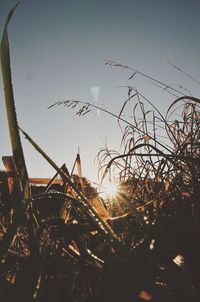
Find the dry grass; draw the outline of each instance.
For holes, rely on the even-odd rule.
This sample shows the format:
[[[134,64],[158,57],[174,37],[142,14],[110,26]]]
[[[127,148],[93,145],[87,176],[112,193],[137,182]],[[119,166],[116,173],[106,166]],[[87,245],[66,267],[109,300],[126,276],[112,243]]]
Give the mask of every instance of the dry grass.
[[[56,171],[62,177],[63,185],[55,186],[52,181],[47,187],[27,187],[26,168],[20,143],[18,126],[12,89],[9,61],[9,46],[7,34],[7,25],[14,10],[12,10],[7,19],[1,50],[1,60],[4,82],[9,92],[5,98],[11,131],[11,140],[13,144],[13,155],[19,173],[15,177],[18,181],[12,188],[8,184],[9,173],[1,172],[0,177],[0,299],[4,302],[18,300],[22,302],[76,302],[147,301],[158,302],[197,301],[200,294],[199,280],[200,276],[200,265],[199,256],[200,212],[199,199],[200,163],[199,152],[200,100],[190,96],[176,97],[164,116],[142,95],[134,87],[128,86],[128,95],[118,115],[90,103],[76,100],[59,101],[48,108],[58,105],[76,110],[76,114],[80,116],[88,114],[95,108],[116,119],[122,132],[121,146],[124,148],[122,153],[104,148],[98,152],[99,170],[102,180],[108,175],[111,180],[118,182],[118,193],[113,197],[103,201],[96,189],[82,176],[80,158],[76,162],[80,174],[75,176],[67,170],[64,164],[60,169],[56,164],[27,133],[20,129],[31,144]],[[123,68],[133,72],[129,79],[138,75],[146,77],[175,96],[181,96],[181,92],[130,67],[111,61],[106,61],[109,66]],[[126,111],[130,112],[131,120],[126,120],[122,114]],[[182,259],[182,264],[177,264],[178,259]]]

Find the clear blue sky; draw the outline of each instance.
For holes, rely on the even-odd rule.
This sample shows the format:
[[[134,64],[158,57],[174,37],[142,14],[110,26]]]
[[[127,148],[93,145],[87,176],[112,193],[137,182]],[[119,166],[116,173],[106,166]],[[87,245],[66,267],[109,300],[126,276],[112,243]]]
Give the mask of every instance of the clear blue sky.
[[[135,0],[111,1],[81,0],[77,1],[57,0],[24,0],[18,7],[9,25],[9,38],[10,42],[12,74],[18,118],[19,123],[55,161],[59,165],[65,162],[71,170],[78,148],[80,147],[84,173],[87,177],[96,179],[96,173],[93,166],[93,161],[99,149],[104,146],[106,138],[108,146],[112,149],[119,149],[121,134],[116,120],[101,113],[97,116],[94,112],[79,119],[71,109],[57,108],[47,111],[47,107],[56,101],[73,98],[79,100],[83,100],[95,103],[94,98],[91,93],[91,87],[98,86],[100,90],[98,101],[103,103],[104,107],[118,113],[126,97],[127,91],[122,88],[115,88],[119,85],[134,85],[163,112],[174,98],[152,85],[146,80],[139,76],[131,81],[127,81],[131,73],[121,69],[112,69],[105,65],[105,59],[110,59],[135,68],[169,84],[185,85],[195,96],[199,98],[199,86],[194,83],[169,65],[166,60],[172,61],[200,81],[200,38],[199,34],[200,22],[199,14],[200,8],[200,2],[196,0],[186,1],[182,0]],[[29,174],[32,177],[50,177],[55,173],[52,169],[29,144],[22,136],[22,141]],[[8,134],[1,75],[0,76],[0,156],[12,154]],[[8,11],[15,5],[16,1],[10,0],[0,0],[0,34]]]

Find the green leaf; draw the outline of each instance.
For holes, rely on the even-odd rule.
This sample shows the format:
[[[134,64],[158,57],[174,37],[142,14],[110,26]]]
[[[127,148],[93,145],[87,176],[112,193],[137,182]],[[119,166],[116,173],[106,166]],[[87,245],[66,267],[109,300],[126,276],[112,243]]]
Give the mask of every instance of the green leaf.
[[[17,117],[15,106],[14,96],[13,89],[11,72],[10,61],[10,55],[8,35],[7,28],[10,21],[16,8],[20,2],[18,2],[11,10],[8,15],[5,23],[3,35],[0,46],[0,56],[2,75],[4,88],[5,100],[5,104],[7,116],[9,130],[12,149],[13,155],[19,174],[24,199],[29,197],[29,187],[28,176],[22,147],[20,137],[18,126]]]

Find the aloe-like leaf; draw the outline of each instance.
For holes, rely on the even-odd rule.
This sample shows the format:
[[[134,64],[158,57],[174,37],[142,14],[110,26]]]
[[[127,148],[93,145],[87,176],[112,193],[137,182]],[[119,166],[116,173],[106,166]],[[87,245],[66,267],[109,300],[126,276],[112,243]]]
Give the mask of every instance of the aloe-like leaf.
[[[79,177],[80,181],[81,188],[83,188],[83,185],[82,176],[83,178],[82,173],[82,167],[81,162],[80,153],[77,153],[76,162],[77,173]]]
[[[2,74],[4,88],[5,98],[5,104],[7,115],[10,137],[13,155],[19,174],[20,179],[24,198],[29,198],[29,187],[28,176],[22,147],[20,137],[18,126],[17,117],[15,106],[14,96],[13,89],[11,72],[10,61],[10,54],[7,27],[17,6],[21,3],[19,1],[15,6],[9,13],[5,23],[3,35],[0,46],[0,55]]]
[[[31,144],[43,157],[58,173],[66,183],[68,183],[80,198],[84,206],[84,209],[87,215],[88,213],[90,217],[94,223],[107,237],[110,241],[110,243],[117,249],[115,250],[119,250],[123,249],[123,247],[120,241],[120,240],[113,230],[106,221],[103,220],[103,219],[96,210],[90,203],[86,196],[83,194],[73,182],[70,178],[70,176],[68,175],[61,169],[58,166],[41,148],[26,132],[19,127],[20,131],[24,134],[25,137]]]

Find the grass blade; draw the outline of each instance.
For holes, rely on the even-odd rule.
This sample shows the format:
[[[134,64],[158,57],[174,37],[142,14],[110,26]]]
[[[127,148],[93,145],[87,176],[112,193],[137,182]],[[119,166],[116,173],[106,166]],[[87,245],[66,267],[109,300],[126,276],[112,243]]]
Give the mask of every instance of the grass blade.
[[[18,127],[17,116],[15,106],[14,96],[13,89],[11,72],[10,63],[10,58],[9,43],[8,36],[7,27],[12,16],[15,10],[19,3],[17,3],[13,9],[9,13],[6,20],[4,28],[3,36],[1,41],[0,50],[0,55],[2,74],[4,88],[5,98],[5,103],[9,130],[12,149],[14,159],[18,170],[22,188],[24,198],[29,198],[29,186],[28,175],[27,171],[21,143],[19,131]]]

